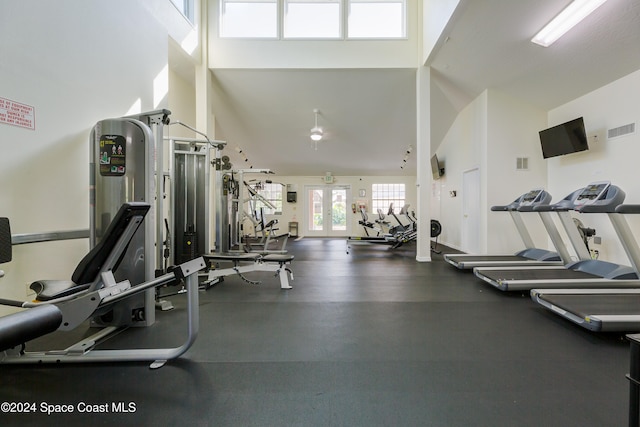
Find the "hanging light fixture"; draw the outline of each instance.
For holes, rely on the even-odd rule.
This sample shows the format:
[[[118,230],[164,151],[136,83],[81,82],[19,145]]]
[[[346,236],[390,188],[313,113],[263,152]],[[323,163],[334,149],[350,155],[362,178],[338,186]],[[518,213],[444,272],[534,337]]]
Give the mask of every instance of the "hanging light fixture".
[[[318,126],[318,116],[319,112],[318,108],[313,110],[315,117],[315,123],[314,127],[310,130],[310,137],[312,141],[316,142],[316,143],[321,140],[323,136],[323,132],[322,128]],[[316,145],[316,150],[317,148],[317,144]]]

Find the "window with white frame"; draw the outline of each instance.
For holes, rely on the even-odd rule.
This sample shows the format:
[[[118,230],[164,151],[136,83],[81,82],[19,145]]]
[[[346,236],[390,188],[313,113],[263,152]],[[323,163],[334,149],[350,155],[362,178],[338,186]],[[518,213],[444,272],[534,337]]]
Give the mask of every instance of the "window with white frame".
[[[407,37],[406,20],[407,0],[220,0],[220,38],[271,38],[292,39],[296,38],[313,39],[397,39]]]
[[[194,23],[194,17],[195,13],[194,8],[194,0],[170,0],[174,5],[191,23]]]
[[[341,0],[284,0],[284,19],[283,38],[312,38],[316,39],[327,38],[337,38],[341,37]]]
[[[348,38],[402,38],[406,37],[406,0],[348,0]]]
[[[371,212],[377,214],[379,208],[385,216],[388,212],[390,206],[393,202],[394,211],[398,214],[405,203],[406,194],[405,189],[405,183],[388,183],[386,184],[372,184],[372,201]]]
[[[220,0],[220,36],[230,38],[276,38],[278,35],[278,0]]]
[[[256,204],[256,208],[259,212],[262,207],[265,215],[282,214],[283,198],[283,186],[278,183],[264,183],[260,186],[263,188],[257,190],[257,192],[267,203],[259,199]]]

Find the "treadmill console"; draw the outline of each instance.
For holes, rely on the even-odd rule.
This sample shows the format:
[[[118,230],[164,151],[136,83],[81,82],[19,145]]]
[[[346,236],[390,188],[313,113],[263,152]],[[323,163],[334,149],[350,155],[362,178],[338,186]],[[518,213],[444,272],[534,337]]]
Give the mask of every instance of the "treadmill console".
[[[529,206],[539,201],[543,193],[543,189],[534,189],[523,195],[520,199],[520,206]]]
[[[581,193],[577,197],[574,203],[576,208],[593,203],[603,198],[610,185],[610,182],[606,182],[598,182],[592,183],[584,187]]]

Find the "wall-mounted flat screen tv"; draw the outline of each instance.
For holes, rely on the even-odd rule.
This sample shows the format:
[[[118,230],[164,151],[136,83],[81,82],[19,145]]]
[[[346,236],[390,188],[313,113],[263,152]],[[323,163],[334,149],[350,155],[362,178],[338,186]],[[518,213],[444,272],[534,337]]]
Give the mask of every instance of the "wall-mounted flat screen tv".
[[[588,150],[588,146],[586,133],[583,118],[581,117],[562,124],[540,131],[539,134],[544,159]]]
[[[434,154],[431,158],[431,166],[433,178],[435,180],[439,179],[440,177],[444,175],[444,168],[441,163],[438,159],[436,155]]]

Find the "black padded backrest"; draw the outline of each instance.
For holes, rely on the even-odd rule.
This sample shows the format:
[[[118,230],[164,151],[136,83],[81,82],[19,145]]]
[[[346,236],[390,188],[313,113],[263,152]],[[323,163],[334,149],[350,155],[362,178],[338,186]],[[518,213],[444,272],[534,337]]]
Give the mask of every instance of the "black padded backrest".
[[[3,263],[10,262],[12,259],[12,245],[10,225],[9,219],[5,217],[0,217],[0,264]]]
[[[124,232],[132,221],[137,221],[136,231],[150,208],[150,204],[144,203],[130,202],[122,205],[109,225],[102,238],[98,244],[82,259],[76,268],[71,278],[73,282],[79,285],[90,283],[94,281]],[[126,246],[112,269],[116,270],[126,251]]]

